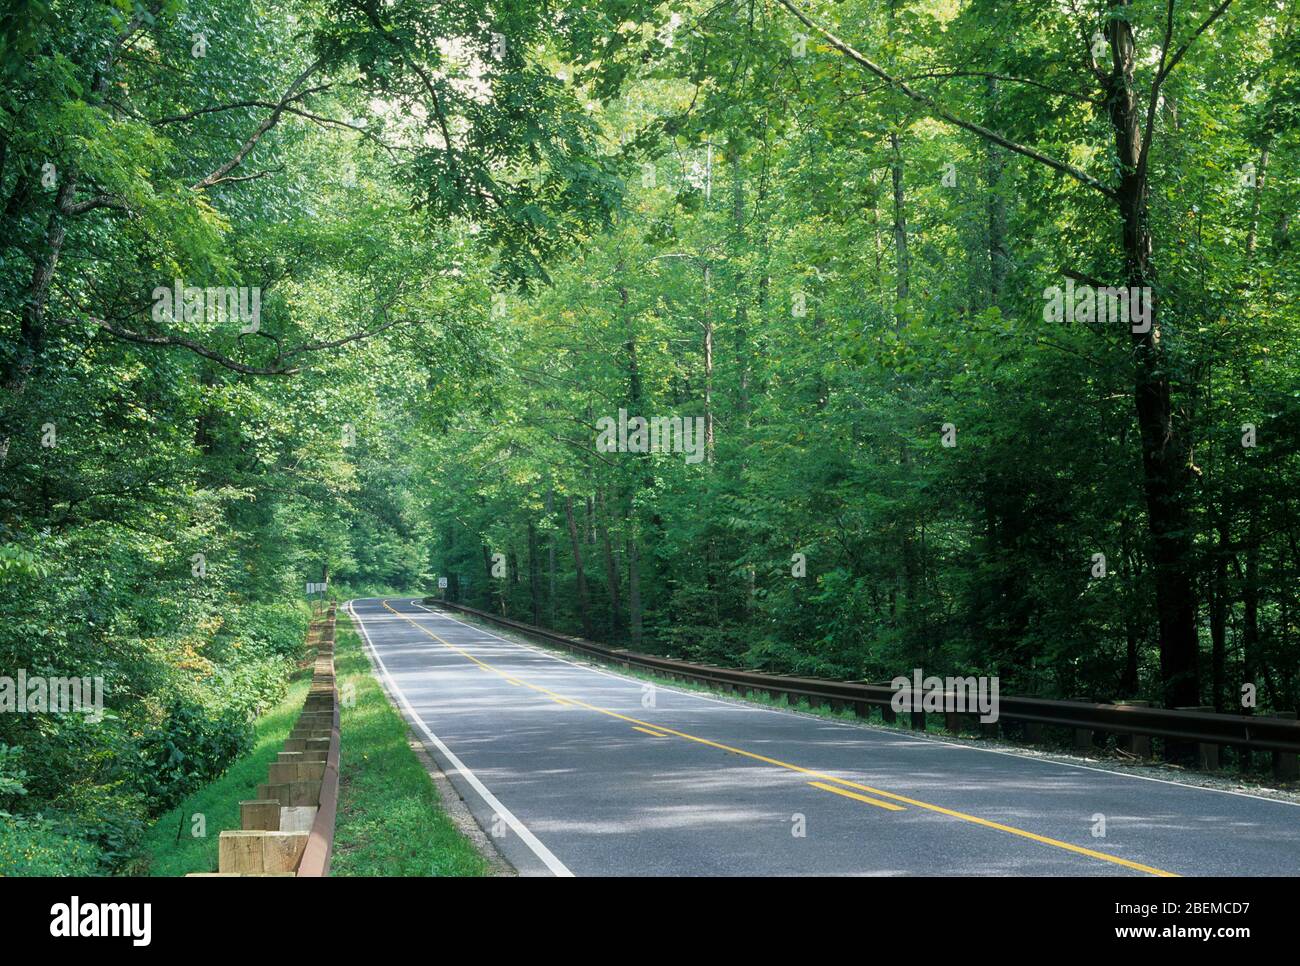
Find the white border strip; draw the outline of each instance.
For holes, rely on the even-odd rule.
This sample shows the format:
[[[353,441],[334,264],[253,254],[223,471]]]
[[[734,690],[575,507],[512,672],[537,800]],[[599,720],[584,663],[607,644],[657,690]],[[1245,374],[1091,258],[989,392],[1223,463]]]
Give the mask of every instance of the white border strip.
[[[375,647],[362,620],[353,608],[353,601],[349,601],[345,607],[364,636],[373,656],[395,696],[426,737],[438,748],[454,768],[474,789],[489,807],[495,811],[556,877],[573,877],[574,873],[545,846],[482,782],[428,727],[411,705],[404,694],[396,684]]]

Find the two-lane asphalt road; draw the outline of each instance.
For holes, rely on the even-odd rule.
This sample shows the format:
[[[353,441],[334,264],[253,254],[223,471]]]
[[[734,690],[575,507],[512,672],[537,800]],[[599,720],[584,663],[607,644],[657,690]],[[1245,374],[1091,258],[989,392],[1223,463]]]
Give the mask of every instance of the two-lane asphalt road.
[[[1300,805],[1033,758],[775,710],[654,685],[503,638],[405,599],[369,599],[349,605],[385,683],[482,825],[521,874],[598,875],[1294,875],[1300,872]]]

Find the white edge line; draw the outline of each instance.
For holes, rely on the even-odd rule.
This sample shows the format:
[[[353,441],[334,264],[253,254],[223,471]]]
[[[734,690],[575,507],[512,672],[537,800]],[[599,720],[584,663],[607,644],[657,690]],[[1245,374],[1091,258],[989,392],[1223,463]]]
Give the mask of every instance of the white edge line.
[[[826,723],[839,727],[876,732],[924,743],[977,752],[995,754],[1023,761],[1111,775],[1117,777],[1159,783],[1187,789],[1211,792],[1300,808],[1300,802],[1254,794],[1230,789],[1224,789],[1129,773],[1050,758],[1042,758],[996,748],[986,748],[874,726],[823,719]],[[570,661],[536,645],[508,639],[444,613],[432,610],[415,599],[411,599],[410,603],[434,616],[447,619],[511,645],[526,648],[565,664],[624,681],[646,683],[640,679],[621,674],[616,671]],[[681,695],[752,711],[776,714],[789,714],[787,710],[750,704],[742,700],[730,701],[654,683],[654,687]]]
[[[496,812],[556,877],[573,877],[574,873],[539,840],[427,726],[393,679],[374,645],[362,620],[353,607],[353,601],[349,601],[345,608],[363,634],[374,658],[398,700],[423,733],[442,753],[458,773],[464,777],[489,807]]]

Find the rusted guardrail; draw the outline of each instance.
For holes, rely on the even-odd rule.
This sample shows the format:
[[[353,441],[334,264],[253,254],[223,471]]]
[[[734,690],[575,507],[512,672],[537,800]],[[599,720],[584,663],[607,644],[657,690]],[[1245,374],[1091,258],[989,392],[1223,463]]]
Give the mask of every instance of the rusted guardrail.
[[[1022,722],[1031,741],[1040,739],[1042,726],[1057,726],[1073,730],[1076,748],[1091,747],[1096,731],[1128,737],[1129,750],[1140,755],[1148,751],[1151,736],[1198,746],[1201,765],[1212,768],[1217,764],[1218,748],[1225,745],[1248,751],[1272,752],[1276,774],[1283,779],[1295,779],[1300,771],[1300,722],[1295,717],[1222,714],[1204,710],[1175,710],[1151,707],[1139,702],[1108,704],[999,695],[999,720]],[[892,702],[897,692],[887,684],[842,681],[777,675],[698,664],[601,645],[458,604],[427,597],[425,602],[515,629],[582,654],[625,667],[642,669],[680,680],[704,683],[722,690],[762,692],[776,699],[784,695],[791,703],[801,700],[839,710],[851,709],[861,717],[869,716],[871,706],[881,707],[885,721],[896,720]],[[945,712],[945,727],[955,732],[975,717],[971,712]],[[911,711],[913,727],[925,728],[925,711]],[[997,723],[979,725],[986,737],[996,735]]]
[[[335,681],[335,604],[331,604],[324,619],[314,623],[308,637],[316,642],[313,675],[304,707],[276,760],[268,766],[268,781],[257,786],[257,798],[240,802],[241,829],[220,832],[217,872],[198,875],[233,875],[328,876],[332,854],[339,785],[340,734],[338,696]]]

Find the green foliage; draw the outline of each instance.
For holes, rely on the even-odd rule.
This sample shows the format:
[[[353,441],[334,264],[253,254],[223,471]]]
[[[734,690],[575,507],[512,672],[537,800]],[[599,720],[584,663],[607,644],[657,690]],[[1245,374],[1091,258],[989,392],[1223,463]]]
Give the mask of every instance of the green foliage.
[[[94,875],[99,871],[98,858],[99,854],[93,845],[77,837],[59,830],[55,823],[44,819],[10,815],[0,811],[0,876],[63,876]]]
[[[784,4],[500,1],[214,0],[201,6],[20,0],[0,13],[0,663],[0,672],[102,678],[106,714],[0,715],[0,801],[53,865],[83,861],[50,835],[93,844],[101,871],[129,868],[145,822],[223,772],[248,746],[248,721],[283,697],[305,630],[304,583],[425,593],[447,576],[452,597],[613,642],[724,663],[859,679],[908,671],[999,673],[1003,691],[1073,697],[1166,696],[1171,635],[1158,618],[1159,590],[1182,580],[1197,700],[1233,709],[1243,681],[1258,684],[1262,709],[1293,709],[1300,697],[1300,410],[1295,232],[1300,81],[1294,11],[1263,0],[1239,0],[1201,31],[1205,5],[1176,5],[1173,40],[1192,42],[1161,84],[1144,171],[1160,338],[1143,349],[1123,327],[1045,319],[1043,289],[1073,279],[1121,280],[1131,259],[1114,199],[1123,179],[1104,79],[1083,56],[1094,30],[1129,24],[1138,35],[1133,90],[1151,91],[1168,10],[1162,3],[1060,5],[934,0],[794,4],[935,103],[910,98],[798,23]],[[596,421],[618,413],[708,421],[708,456],[596,452]],[[256,332],[219,313],[155,313],[155,290],[184,285],[257,288],[263,298]]]
[[[174,701],[168,708],[164,728],[144,736],[140,746],[146,794],[161,809],[169,808],[185,795],[219,776],[229,763],[247,750],[252,740],[252,729],[246,718],[233,707],[215,718],[208,717],[201,708]]]

